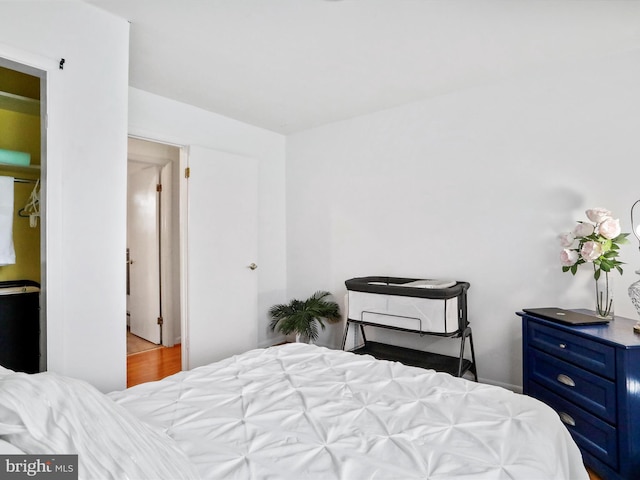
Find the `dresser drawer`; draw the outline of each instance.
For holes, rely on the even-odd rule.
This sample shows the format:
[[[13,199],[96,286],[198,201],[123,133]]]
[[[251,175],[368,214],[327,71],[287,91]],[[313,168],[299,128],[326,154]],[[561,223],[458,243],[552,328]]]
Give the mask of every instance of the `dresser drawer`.
[[[618,466],[617,435],[616,429],[612,426],[578,407],[561,397],[532,381],[529,386],[529,395],[547,404],[557,412],[578,446],[616,470]]]
[[[613,380],[615,376],[615,349],[608,345],[586,339],[577,335],[547,326],[530,320],[527,324],[530,345],[583,368]]]
[[[529,379],[564,397],[568,400],[579,405],[584,409],[612,423],[616,422],[616,392],[614,382],[594,374],[539,350],[534,348],[529,350]]]

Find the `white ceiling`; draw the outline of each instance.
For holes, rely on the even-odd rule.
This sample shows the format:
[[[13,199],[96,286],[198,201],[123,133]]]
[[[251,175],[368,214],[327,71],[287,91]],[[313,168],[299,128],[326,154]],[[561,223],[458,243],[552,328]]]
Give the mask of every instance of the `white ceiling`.
[[[442,94],[533,70],[542,66],[606,55],[640,48],[640,1],[624,0],[84,0],[131,22],[130,61],[130,86],[206,109],[238,120],[284,134]]]

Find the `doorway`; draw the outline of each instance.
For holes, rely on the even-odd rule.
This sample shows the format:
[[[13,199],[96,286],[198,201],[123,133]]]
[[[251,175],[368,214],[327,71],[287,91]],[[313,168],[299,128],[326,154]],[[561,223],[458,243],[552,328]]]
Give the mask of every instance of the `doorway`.
[[[27,360],[31,366],[29,372],[47,370],[47,333],[45,292],[46,238],[45,225],[46,177],[45,173],[46,161],[46,71],[0,57],[0,147],[2,154],[0,160],[0,174],[5,180],[2,196],[4,205],[8,210],[3,212],[5,222],[0,230],[4,233],[2,243],[6,246],[0,268],[0,281],[10,283],[18,282],[23,288],[27,284],[33,291],[28,295],[34,299],[32,307],[33,315],[20,311],[3,311],[3,321],[11,324],[16,321],[21,333],[20,338],[2,338],[11,346],[20,345],[20,350],[27,350],[34,353]],[[4,299],[20,296],[16,294],[6,295]]]
[[[126,260],[127,264],[127,356],[159,348],[171,347],[181,343],[181,326],[179,232],[180,220],[178,174],[181,147],[130,137],[128,144],[127,244]]]

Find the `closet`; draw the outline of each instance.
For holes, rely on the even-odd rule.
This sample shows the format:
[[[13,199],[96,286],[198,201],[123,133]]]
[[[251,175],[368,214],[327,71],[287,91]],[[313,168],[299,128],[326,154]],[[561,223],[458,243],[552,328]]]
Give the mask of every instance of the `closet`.
[[[0,366],[31,373],[46,370],[46,332],[45,311],[42,307],[43,251],[42,203],[41,198],[43,153],[43,111],[44,73],[0,58]]]

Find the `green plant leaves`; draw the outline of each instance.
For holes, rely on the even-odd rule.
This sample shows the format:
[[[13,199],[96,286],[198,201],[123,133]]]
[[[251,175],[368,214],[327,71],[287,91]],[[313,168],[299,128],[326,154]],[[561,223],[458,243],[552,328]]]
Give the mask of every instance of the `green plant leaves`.
[[[307,337],[313,341],[317,340],[318,334],[318,323],[323,330],[326,328],[323,320],[329,323],[336,323],[341,319],[339,305],[333,301],[325,300],[331,294],[326,291],[318,291],[304,301],[293,299],[287,304],[278,304],[271,307],[269,313],[271,318],[270,327],[272,331],[277,331],[286,335],[295,333]]]

